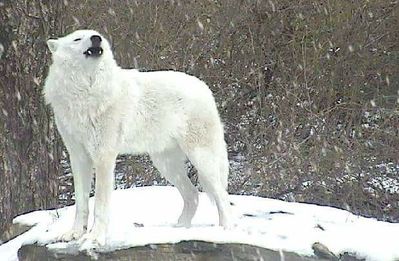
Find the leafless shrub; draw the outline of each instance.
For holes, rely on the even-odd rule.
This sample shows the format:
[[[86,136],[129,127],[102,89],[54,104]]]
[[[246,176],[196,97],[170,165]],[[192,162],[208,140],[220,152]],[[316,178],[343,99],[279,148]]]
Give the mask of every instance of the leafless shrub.
[[[109,36],[114,47],[116,58],[122,66],[144,70],[172,69],[187,72],[205,80],[214,92],[225,126],[231,165],[230,192],[256,195],[335,206],[361,214],[392,221],[399,221],[398,188],[399,160],[398,156],[399,138],[398,132],[399,120],[398,102],[399,70],[397,65],[399,36],[397,31],[399,3],[392,1],[302,1],[297,3],[292,1],[219,0],[189,1],[93,1],[65,1],[59,2],[66,10],[55,23],[44,24],[55,34],[66,33],[79,28],[93,28]],[[117,168],[117,180],[120,187],[166,183],[156,174],[147,157],[120,157]],[[45,46],[34,46],[36,52],[45,52]]]

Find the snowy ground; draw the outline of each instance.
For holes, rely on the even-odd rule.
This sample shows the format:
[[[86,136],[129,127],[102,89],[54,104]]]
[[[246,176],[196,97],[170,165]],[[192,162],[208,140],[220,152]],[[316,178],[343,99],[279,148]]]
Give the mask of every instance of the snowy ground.
[[[153,186],[114,191],[113,198],[110,229],[107,246],[100,251],[107,251],[149,244],[166,243],[173,243],[185,240],[200,240],[221,243],[243,243],[276,250],[284,250],[304,255],[313,255],[312,244],[316,242],[322,243],[337,255],[344,252],[354,253],[357,257],[369,260],[399,260],[399,247],[397,239],[399,232],[399,225],[356,216],[346,211],[328,207],[297,203],[293,203],[250,196],[243,196],[231,195],[230,200],[234,203],[235,221],[236,226],[230,230],[225,230],[215,225],[218,221],[216,207],[205,194],[201,194],[199,208],[193,222],[193,228],[178,228],[173,226],[176,222],[182,208],[182,201],[176,189],[172,187],[157,187]],[[37,242],[45,244],[51,249],[61,249],[68,248],[72,243],[48,243],[57,235],[68,228],[73,222],[74,206],[56,210],[42,211],[37,211],[17,217],[13,222],[35,226],[27,232],[0,246],[0,260],[17,260],[17,251],[22,245]]]

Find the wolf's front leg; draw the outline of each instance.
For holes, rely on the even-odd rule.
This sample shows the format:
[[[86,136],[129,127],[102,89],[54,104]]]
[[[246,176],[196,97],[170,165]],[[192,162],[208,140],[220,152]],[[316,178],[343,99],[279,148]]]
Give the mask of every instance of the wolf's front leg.
[[[85,233],[87,229],[89,210],[89,197],[91,186],[91,182],[93,173],[93,169],[92,162],[88,155],[79,147],[75,146],[69,150],[74,183],[75,197],[75,217],[73,225],[71,229],[59,237],[61,241],[70,241],[75,239],[79,239]]]
[[[94,245],[105,245],[106,241],[107,230],[109,223],[110,209],[111,197],[114,185],[114,169],[116,157],[116,154],[109,154],[105,157],[101,157],[95,164],[96,179],[95,190],[95,201],[94,218],[94,222],[93,226],[89,232],[82,237],[82,248],[90,248]]]

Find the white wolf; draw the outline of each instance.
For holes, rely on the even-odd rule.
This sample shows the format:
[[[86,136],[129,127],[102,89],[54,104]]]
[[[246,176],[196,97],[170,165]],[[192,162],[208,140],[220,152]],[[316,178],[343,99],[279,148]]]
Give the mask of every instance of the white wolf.
[[[230,207],[226,188],[229,168],[223,129],[212,93],[204,82],[195,77],[179,72],[168,71],[142,72],[120,68],[116,63],[109,42],[95,30],[79,30],[61,38],[48,40],[48,46],[52,54],[52,61],[44,88],[45,101],[50,104],[54,112],[55,122],[70,155],[76,198],[76,212],[74,224],[70,231],[60,236],[59,240],[90,240],[99,244],[105,244],[111,193],[113,189],[113,172],[117,155],[121,153],[148,153],[157,169],[179,190],[184,201],[184,206],[178,221],[179,226],[190,226],[198,204],[198,192],[186,175],[185,160],[188,158],[198,170],[200,182],[204,189],[215,201],[218,209],[220,226],[230,227]],[[96,173],[94,223],[92,228],[88,230],[88,204],[90,187],[93,173]]]

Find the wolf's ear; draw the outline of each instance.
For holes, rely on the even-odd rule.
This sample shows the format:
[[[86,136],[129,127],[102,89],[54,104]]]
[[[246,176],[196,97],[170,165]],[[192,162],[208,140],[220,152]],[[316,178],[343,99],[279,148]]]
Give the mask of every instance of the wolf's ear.
[[[58,40],[54,39],[49,39],[47,42],[47,44],[49,48],[49,50],[53,53],[55,52],[58,46]]]

